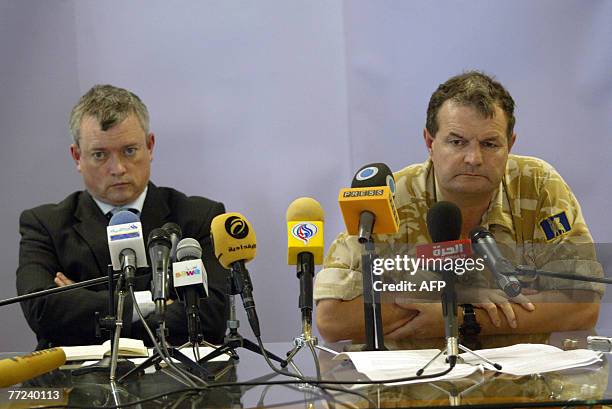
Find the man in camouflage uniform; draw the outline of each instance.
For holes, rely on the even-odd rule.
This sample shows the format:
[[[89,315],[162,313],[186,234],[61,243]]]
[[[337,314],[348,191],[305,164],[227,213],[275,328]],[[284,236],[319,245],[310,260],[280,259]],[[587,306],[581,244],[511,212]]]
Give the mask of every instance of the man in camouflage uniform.
[[[424,138],[429,154],[427,162],[409,166],[395,173],[396,187],[395,200],[400,219],[399,233],[392,235],[374,235],[379,257],[393,257],[398,254],[414,256],[416,244],[431,243],[426,224],[427,211],[435,203],[443,200],[455,203],[461,210],[463,219],[461,238],[468,238],[470,230],[480,225],[492,232],[505,256],[513,263],[533,266],[541,270],[573,273],[588,276],[603,276],[602,269],[596,259],[591,236],[583,218],[579,204],[570,189],[553,167],[540,159],[509,154],[516,137],[514,130],[514,101],[501,84],[480,72],[468,72],[449,79],[434,92],[429,103]],[[498,289],[488,269],[478,272],[469,272],[459,277],[458,294],[460,301],[473,303],[483,334],[522,334],[592,328],[596,323],[603,286],[584,282],[540,277],[524,286],[522,295],[511,299]],[[329,341],[345,339],[362,340],[364,333],[361,263],[361,246],[355,237],[342,232],[331,246],[326,256],[323,270],[318,273],[314,292],[317,303],[317,325],[322,336]],[[432,302],[406,292],[383,293],[382,310],[385,338],[394,340],[437,337],[445,334],[440,302]],[[422,271],[413,276],[401,272],[385,271],[387,281],[407,280],[418,281],[441,279],[437,273]]]

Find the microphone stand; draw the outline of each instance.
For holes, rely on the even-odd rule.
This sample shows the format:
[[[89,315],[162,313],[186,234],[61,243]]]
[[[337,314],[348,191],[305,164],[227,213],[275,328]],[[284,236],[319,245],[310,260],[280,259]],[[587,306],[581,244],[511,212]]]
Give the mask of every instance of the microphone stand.
[[[238,273],[233,268],[229,270],[228,281],[228,296],[230,309],[230,313],[228,318],[227,325],[229,330],[228,334],[224,337],[224,343],[199,360],[198,363],[203,363],[223,354],[227,353],[235,360],[240,359],[235,350],[240,346],[255,353],[263,355],[262,351],[257,344],[239,334],[238,330],[239,326],[239,321],[236,316],[235,296],[242,293],[242,281]],[[283,368],[287,366],[287,362],[267,350],[265,351],[269,358],[278,362]]]
[[[112,265],[108,265],[107,270],[107,276],[83,281],[64,286],[47,289],[3,300],[0,300],[0,306],[8,305],[23,301],[37,298],[45,296],[106,283],[108,286],[108,315],[103,318],[96,318],[96,333],[97,338],[101,338],[101,327],[106,330],[110,331],[111,347],[111,357],[106,356],[95,364],[72,370],[72,375],[77,376],[93,372],[105,372],[110,370],[111,374],[111,381],[113,381],[114,374],[118,369],[121,373],[135,366],[129,361],[119,361],[115,358],[114,369],[112,363],[112,355],[118,353],[118,342],[120,337],[121,329],[123,325],[122,318],[124,299],[123,272],[114,273]],[[114,281],[119,279],[118,284],[119,296],[118,303],[118,314],[115,316],[114,291]],[[96,311],[96,317],[100,314]]]
[[[373,262],[377,257],[373,240],[369,234],[364,240],[360,237],[359,241],[363,244],[362,253],[362,272],[365,333],[365,344],[363,348],[364,351],[378,351],[385,350],[381,311],[380,293],[373,290]],[[362,212],[369,214],[369,212]]]
[[[97,318],[96,327],[108,330],[110,333],[111,347],[111,356],[105,356],[99,361],[92,365],[75,369],[71,371],[73,376],[78,376],[93,372],[104,372],[109,371],[109,378],[111,383],[115,382],[117,370],[120,372],[127,372],[135,366],[131,361],[127,360],[118,361],[119,342],[123,325],[122,317],[123,317],[126,283],[123,271],[119,272],[115,277],[112,265],[109,264],[107,268],[108,272],[109,302],[109,313],[105,318]],[[117,275],[117,289],[118,293],[117,308],[117,313],[115,316],[114,297],[114,279]],[[133,278],[134,271],[129,273]],[[97,312],[95,316],[100,316]]]
[[[120,277],[120,273],[112,274],[112,265],[109,272],[109,277],[100,277],[75,283],[61,287],[57,287],[38,291],[23,295],[10,298],[4,300],[0,300],[0,306],[10,305],[19,302],[44,296],[73,290],[79,288],[87,287],[107,283],[112,283],[114,279],[118,279]],[[115,307],[112,307],[114,300],[110,299],[109,307],[111,307],[109,311]],[[112,285],[108,292],[112,291]]]
[[[574,281],[581,281],[601,283],[608,284],[612,284],[612,279],[593,277],[579,276],[568,273],[553,272],[549,271],[538,270],[532,267],[527,266],[523,265],[518,265],[513,272],[502,273],[502,274],[511,276],[512,275],[525,276],[533,278],[537,278],[537,276],[545,276],[564,279],[568,279]]]
[[[503,369],[501,365],[493,362],[466,347],[458,342],[457,307],[457,297],[455,288],[456,278],[454,271],[450,271],[442,270],[442,276],[446,284],[442,291],[441,298],[443,313],[445,321],[445,329],[446,347],[437,354],[423,367],[417,371],[416,375],[421,376],[426,369],[442,354],[447,354],[446,360],[452,368],[456,365],[458,358],[459,350],[469,353],[499,370]]]
[[[317,371],[317,379],[320,379],[320,368],[317,355],[314,351],[315,348],[320,349],[317,337],[312,335],[312,320],[313,298],[314,257],[312,253],[306,252],[300,252],[297,257],[297,275],[300,280],[300,291],[299,304],[302,314],[302,331],[301,335],[294,338],[293,342],[294,346],[287,354],[286,360],[296,371],[302,377],[304,376],[292,360],[304,346],[308,346],[313,355]]]
[[[158,369],[160,368],[159,364],[165,358],[174,359],[185,365],[190,372],[203,379],[217,379],[217,375],[212,374],[208,369],[200,365],[200,361],[194,361],[180,351],[183,348],[191,344],[191,341],[177,348],[169,347],[160,348],[168,356],[162,357],[156,350],[152,355],[140,364],[123,375],[117,382],[121,382],[134,373],[144,373],[145,369],[154,366]],[[165,321],[162,316],[165,311],[166,300],[164,299],[159,302],[164,308],[157,310],[162,313],[157,330],[157,339],[162,341],[161,346],[167,346],[166,337],[168,334],[168,330],[165,326]],[[155,306],[158,306],[157,301]]]

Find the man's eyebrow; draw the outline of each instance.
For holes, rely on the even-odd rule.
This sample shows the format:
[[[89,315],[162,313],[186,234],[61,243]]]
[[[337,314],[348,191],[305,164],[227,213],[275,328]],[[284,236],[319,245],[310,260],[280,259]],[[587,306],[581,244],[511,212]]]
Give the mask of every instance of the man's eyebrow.
[[[496,135],[490,135],[481,140],[481,142],[498,141],[503,138],[503,136],[498,134],[494,134]]]
[[[454,137],[458,138],[465,139],[464,136],[461,135],[454,132],[450,132],[447,137]]]

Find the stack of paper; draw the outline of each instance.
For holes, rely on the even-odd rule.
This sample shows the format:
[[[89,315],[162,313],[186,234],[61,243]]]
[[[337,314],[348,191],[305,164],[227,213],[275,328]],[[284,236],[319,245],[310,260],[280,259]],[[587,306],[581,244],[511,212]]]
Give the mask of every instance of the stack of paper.
[[[565,351],[551,345],[539,344],[518,344],[513,346],[498,348],[479,350],[475,353],[503,366],[500,372],[520,376],[555,371],[585,366],[602,361],[602,352],[583,349],[571,350]],[[476,365],[483,363],[486,369],[496,370],[496,369],[469,353],[464,353],[459,356],[463,358],[464,362]]]
[[[111,349],[111,345],[110,340],[108,340],[100,345],[73,346],[67,347],[62,347],[66,355],[66,361],[76,361],[96,359],[97,360],[101,359],[106,355],[110,355]],[[145,357],[149,356],[147,349],[142,340],[138,340],[129,338],[120,338],[119,345],[119,356],[126,357]]]
[[[518,344],[508,347],[480,350],[475,352],[481,356],[502,366],[501,372],[513,375],[520,376],[561,370],[585,366],[601,362],[602,352],[583,349],[565,351],[551,345],[537,344]],[[434,349],[425,350],[368,351],[358,352],[348,352],[337,355],[334,359],[350,359],[358,371],[364,374],[371,380],[385,380],[415,376],[417,371],[429,362],[440,350]],[[461,353],[460,357],[464,363],[458,363],[450,373],[441,377],[415,380],[401,383],[412,383],[463,378],[468,376],[477,371],[488,369],[497,371],[497,369],[470,353]],[[443,371],[448,368],[444,355],[440,355],[428,368],[425,375]]]

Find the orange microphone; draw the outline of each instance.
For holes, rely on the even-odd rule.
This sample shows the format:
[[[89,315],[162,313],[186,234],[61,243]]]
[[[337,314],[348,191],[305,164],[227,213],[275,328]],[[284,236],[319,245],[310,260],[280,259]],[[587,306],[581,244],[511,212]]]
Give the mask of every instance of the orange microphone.
[[[399,217],[394,203],[395,183],[392,173],[387,165],[383,163],[374,163],[362,167],[355,175],[350,188],[342,189],[339,194],[338,200],[348,233],[352,235],[358,235],[359,242],[364,243],[370,240],[371,234],[393,234],[399,230]]]
[[[7,387],[33,378],[56,369],[65,364],[66,360],[65,351],[61,348],[57,347],[33,352],[29,354],[0,360],[0,388]]]

